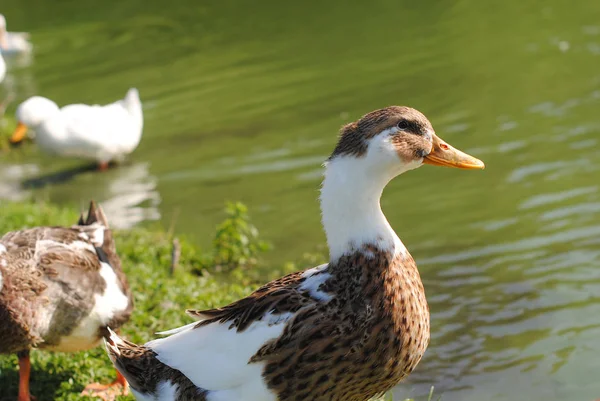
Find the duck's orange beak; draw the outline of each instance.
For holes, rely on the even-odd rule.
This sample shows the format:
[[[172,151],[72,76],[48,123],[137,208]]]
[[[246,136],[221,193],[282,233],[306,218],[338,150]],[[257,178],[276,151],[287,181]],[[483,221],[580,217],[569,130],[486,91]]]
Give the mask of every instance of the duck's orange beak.
[[[432,165],[466,169],[484,169],[485,167],[484,163],[480,160],[465,153],[453,147],[442,140],[437,135],[433,134],[432,142],[433,144],[431,152],[423,159],[423,163]]]
[[[27,130],[27,126],[20,122],[19,122],[17,126],[10,139],[10,143],[16,144],[22,141],[25,137]]]

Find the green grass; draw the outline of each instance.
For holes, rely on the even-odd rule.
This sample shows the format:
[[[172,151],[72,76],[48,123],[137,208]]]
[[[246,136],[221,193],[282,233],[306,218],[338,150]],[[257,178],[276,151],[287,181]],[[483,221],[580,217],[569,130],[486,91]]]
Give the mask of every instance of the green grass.
[[[290,263],[279,269],[254,268],[247,266],[235,268],[227,273],[212,273],[209,260],[222,258],[219,241],[226,237],[223,233],[224,227],[249,227],[244,208],[241,218],[238,204],[228,205],[227,217],[217,230],[213,249],[203,251],[196,248],[184,238],[178,238],[181,245],[181,256],[178,268],[171,274],[172,236],[158,227],[115,232],[117,249],[135,297],[135,308],[131,320],[122,328],[122,335],[135,342],[143,343],[153,338],[155,332],[180,326],[192,322],[183,311],[188,308],[200,309],[221,306],[246,295],[266,280],[273,279],[293,270],[307,266],[305,261],[299,264]],[[53,400],[77,400],[85,398],[79,395],[85,385],[95,381],[108,382],[114,378],[115,372],[102,346],[88,351],[71,354],[33,351],[31,355],[32,365],[31,391],[38,401]],[[14,203],[0,202],[0,233],[37,225],[70,225],[77,221],[78,215],[72,210],[41,203]],[[16,355],[0,355],[0,401],[15,399],[18,389],[18,368]],[[249,253],[245,250],[243,261],[252,260],[255,267],[258,248]],[[263,245],[256,235],[248,241]],[[306,259],[312,263],[316,257],[308,254]],[[124,400],[133,400],[132,396],[118,398]]]

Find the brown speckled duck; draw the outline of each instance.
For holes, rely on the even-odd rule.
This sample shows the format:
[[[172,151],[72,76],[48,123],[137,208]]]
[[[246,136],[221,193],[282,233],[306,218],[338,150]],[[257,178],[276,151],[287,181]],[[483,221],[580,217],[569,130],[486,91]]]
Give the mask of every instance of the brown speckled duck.
[[[467,169],[483,169],[484,163],[454,148],[436,136],[428,119],[416,109],[393,106],[372,112],[343,128],[338,143],[326,164],[321,196],[322,219],[330,252],[329,263],[301,272],[291,274],[263,286],[247,297],[222,308],[188,312],[197,322],[163,333],[169,336],[140,346],[124,340],[113,333],[106,339],[108,353],[115,366],[127,379],[135,396],[140,400],[261,401],[366,401],[389,390],[411,372],[422,358],[429,341],[429,312],[422,283],[415,262],[387,221],[380,207],[380,197],[385,186],[395,176],[426,164]]]
[[[29,383],[30,369],[29,353],[32,348],[66,352],[73,352],[96,347],[109,327],[119,327],[129,319],[133,306],[133,300],[116,251],[111,231],[103,211],[92,202],[86,220],[81,217],[77,225],[70,227],[38,227],[6,233],[0,240],[0,339],[0,353],[18,353],[20,373],[18,401],[30,401]],[[120,374],[112,385],[91,384],[85,393],[93,393],[102,398],[112,398],[116,391],[126,391],[126,382]]]

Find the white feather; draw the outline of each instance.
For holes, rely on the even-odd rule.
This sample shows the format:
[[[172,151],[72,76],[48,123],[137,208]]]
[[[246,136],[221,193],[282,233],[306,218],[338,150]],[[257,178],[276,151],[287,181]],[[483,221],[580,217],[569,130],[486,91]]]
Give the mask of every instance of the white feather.
[[[183,329],[168,338],[155,340],[145,344],[157,353],[157,358],[163,363],[181,372],[198,387],[209,391],[209,401],[236,401],[242,399],[246,401],[264,401],[275,400],[275,395],[264,385],[262,377],[263,363],[248,363],[251,357],[268,341],[280,336],[286,323],[293,315],[277,316],[270,313],[262,319],[252,324],[242,332],[237,332],[235,328],[229,329],[230,323],[214,323],[198,328]]]
[[[132,393],[137,401],[171,401],[176,400],[174,396],[170,398],[160,398],[153,394],[142,393],[138,392],[133,388],[129,387]]]
[[[94,223],[94,226],[98,226],[97,227],[93,232],[90,238],[90,240],[95,246],[100,247],[103,245],[104,241],[104,233],[106,229],[106,227],[105,226],[99,223]]]
[[[338,156],[326,163],[325,175],[321,192],[322,223],[324,227],[330,252],[330,260],[334,261],[343,255],[353,251],[366,243],[375,243],[383,249],[406,255],[406,249],[392,228],[381,210],[380,199],[384,188],[392,178],[404,172],[422,166],[422,160],[406,163],[401,161],[391,141],[391,134],[397,131],[396,127],[384,131],[369,140],[366,154],[358,157],[347,155]]]
[[[305,279],[301,285],[300,284],[299,290],[304,291],[308,290],[311,297],[320,301],[327,302],[332,299],[332,295],[325,292],[319,290],[319,288],[331,275],[328,273],[320,273],[324,270],[328,268],[329,264],[322,264],[322,265],[306,270],[302,275]]]
[[[207,401],[274,401],[277,399],[275,395],[268,391],[262,381],[263,380],[255,380],[251,382],[235,388],[224,390],[209,392],[207,396]]]
[[[106,327],[110,335],[109,336],[110,340],[115,344],[122,345],[126,344],[125,343],[110,327]],[[114,349],[115,353],[120,356],[120,352],[117,347],[114,347],[107,342],[106,342],[108,347],[109,346]]]
[[[189,329],[198,324],[198,321],[196,321],[191,323],[177,328],[159,332],[155,333],[158,335],[166,336],[170,336],[186,330]]]
[[[159,400],[174,400],[176,396],[179,385],[164,381],[158,384],[156,394],[156,398]]]

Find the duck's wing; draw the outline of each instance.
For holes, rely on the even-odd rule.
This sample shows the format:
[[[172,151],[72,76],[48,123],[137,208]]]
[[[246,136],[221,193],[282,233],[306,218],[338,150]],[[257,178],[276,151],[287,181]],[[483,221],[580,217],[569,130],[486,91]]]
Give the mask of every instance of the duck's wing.
[[[209,391],[226,391],[230,390],[240,392],[255,386],[262,388],[262,365],[250,363],[255,354],[267,344],[281,336],[287,324],[299,314],[318,308],[330,301],[331,295],[324,291],[322,285],[330,277],[326,264],[313,269],[288,275],[261,287],[249,296],[222,308],[199,311],[187,311],[191,315],[201,321],[170,332],[176,334],[146,344],[156,355],[157,359],[164,364],[179,371],[199,388]]]

